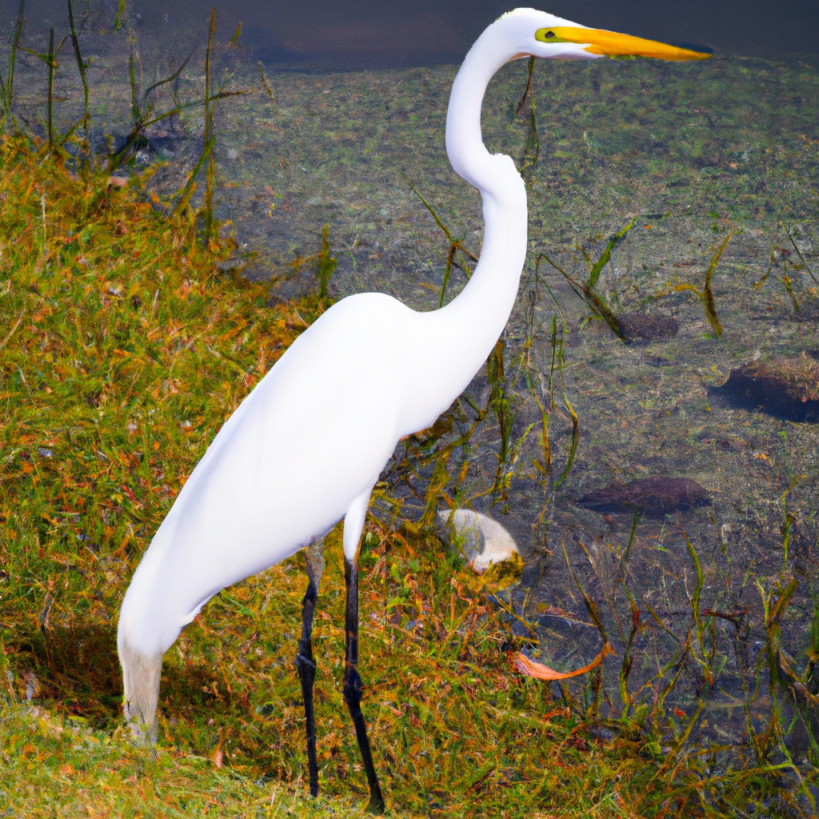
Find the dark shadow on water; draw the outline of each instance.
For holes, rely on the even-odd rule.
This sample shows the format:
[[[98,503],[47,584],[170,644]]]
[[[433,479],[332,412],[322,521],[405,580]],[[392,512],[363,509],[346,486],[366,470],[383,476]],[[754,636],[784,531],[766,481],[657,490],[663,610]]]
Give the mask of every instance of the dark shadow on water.
[[[133,0],[127,4],[131,25],[141,36],[179,42],[183,32],[201,32],[213,6],[217,5],[217,27],[223,39],[229,38],[240,22],[244,25],[245,41],[251,49],[260,48],[258,59],[275,63],[302,64],[309,69],[332,68],[336,70],[433,65],[459,61],[484,27],[519,3],[496,0],[449,0],[398,5],[384,0],[363,5],[316,0],[295,5],[281,1],[240,3],[208,0],[181,0],[173,5],[149,0]],[[816,55],[819,50],[819,7],[796,0],[786,0],[778,4],[774,15],[762,0],[716,4],[700,2],[662,5],[636,0],[615,4],[601,0],[556,0],[535,6],[590,27],[610,29],[706,51],[779,59],[791,56]],[[30,0],[27,7],[27,21],[46,27],[67,25],[65,0]],[[76,6],[87,19],[86,30],[111,30],[117,18],[118,3],[111,0],[92,0]],[[17,0],[3,0],[0,10],[3,31],[16,14]]]

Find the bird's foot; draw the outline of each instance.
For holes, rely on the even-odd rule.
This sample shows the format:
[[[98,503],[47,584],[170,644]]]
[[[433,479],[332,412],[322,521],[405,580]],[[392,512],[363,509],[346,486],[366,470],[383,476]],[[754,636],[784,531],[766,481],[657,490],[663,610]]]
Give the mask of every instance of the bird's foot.
[[[371,797],[367,807],[367,812],[374,815],[384,815],[386,811],[386,804],[380,791],[371,794]]]

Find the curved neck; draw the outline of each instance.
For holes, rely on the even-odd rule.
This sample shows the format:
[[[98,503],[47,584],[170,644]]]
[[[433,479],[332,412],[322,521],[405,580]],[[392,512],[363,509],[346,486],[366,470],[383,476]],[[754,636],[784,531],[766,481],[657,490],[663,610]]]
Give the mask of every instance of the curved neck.
[[[485,91],[494,74],[515,54],[513,45],[506,42],[507,35],[505,27],[496,23],[485,30],[469,51],[454,81],[447,115],[446,136],[447,152],[454,170],[480,191],[483,203],[484,233],[480,259],[469,281],[461,293],[440,313],[443,320],[460,329],[462,342],[453,344],[465,370],[471,367],[467,382],[482,365],[504,328],[513,308],[527,251],[527,206],[525,186],[512,159],[506,155],[489,153],[482,140],[481,113]]]
[[[469,313],[474,323],[468,334],[473,349],[482,351],[481,365],[504,328],[513,307],[527,250],[527,207],[525,187],[512,159],[502,154],[490,154],[483,143],[481,125],[482,102],[488,85],[495,73],[515,55],[514,45],[507,41],[507,30],[499,21],[485,30],[469,51],[454,81],[447,114],[446,133],[447,152],[454,171],[481,192],[484,218],[484,238],[479,261],[470,280],[459,296],[444,311],[451,323],[457,313]]]
[[[487,86],[494,75],[507,60],[497,47],[497,29],[494,25],[486,29],[469,51],[453,83],[446,120],[446,146],[449,159],[454,170],[469,183],[483,191],[492,183],[487,163],[491,156],[482,142],[481,123],[482,103]]]
[[[511,158],[500,154],[491,155],[483,144],[481,130],[481,107],[486,87],[494,74],[515,52],[503,43],[504,33],[496,26],[490,26],[470,50],[454,82],[447,115],[446,138],[448,156],[455,171],[481,192],[485,227],[480,259],[469,281],[460,294],[442,309],[424,314],[426,350],[416,361],[424,369],[416,374],[419,383],[438,384],[427,391],[429,404],[416,401],[412,414],[403,419],[402,434],[415,431],[432,423],[466,387],[484,363],[504,328],[513,308],[527,251],[527,210],[525,186]]]

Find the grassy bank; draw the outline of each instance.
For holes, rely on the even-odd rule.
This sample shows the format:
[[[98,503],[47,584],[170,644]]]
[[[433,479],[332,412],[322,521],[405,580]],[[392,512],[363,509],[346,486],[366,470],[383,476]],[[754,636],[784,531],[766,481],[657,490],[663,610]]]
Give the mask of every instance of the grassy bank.
[[[2,372],[2,472],[0,476],[0,612],[4,668],[2,758],[5,808],[28,815],[192,815],[213,804],[219,815],[274,815],[288,807],[310,812],[304,793],[303,725],[297,676],[292,666],[304,584],[299,557],[221,594],[168,654],[162,696],[162,726],[157,756],[131,748],[119,724],[120,681],[114,643],[117,610],[131,573],[178,490],[226,417],[299,332],[325,308],[316,296],[274,310],[265,306],[265,289],[218,272],[221,249],[201,249],[194,217],[166,219],[146,204],[138,186],[114,189],[103,174],[81,180],[22,140],[4,140],[0,189]],[[362,656],[368,691],[365,705],[391,805],[401,814],[527,816],[546,809],[583,813],[616,811],[620,790],[637,794],[648,773],[633,734],[608,731],[600,744],[540,683],[515,676],[506,658],[515,640],[494,617],[475,582],[443,554],[439,543],[406,530],[388,534],[372,523],[364,559]],[[333,808],[357,802],[365,787],[341,692],[343,579],[340,544],[332,537],[317,629],[319,741],[323,786]]]

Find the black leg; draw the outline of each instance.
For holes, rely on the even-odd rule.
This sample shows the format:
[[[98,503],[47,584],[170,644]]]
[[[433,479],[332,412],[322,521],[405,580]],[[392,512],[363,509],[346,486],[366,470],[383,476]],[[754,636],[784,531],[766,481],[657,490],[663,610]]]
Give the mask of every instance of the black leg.
[[[347,590],[346,625],[346,654],[343,693],[351,714],[370,789],[370,801],[367,810],[372,813],[383,814],[385,810],[385,805],[374,766],[366,726],[360,705],[361,701],[362,682],[357,668],[358,662],[358,569],[357,558],[352,561],[345,559],[345,578]]]
[[[310,795],[314,797],[318,796],[318,773],[316,749],[315,721],[313,699],[313,689],[316,667],[312,650],[312,632],[315,609],[320,581],[324,566],[323,551],[323,541],[318,540],[305,549],[305,555],[308,578],[308,587],[303,600],[303,612],[302,633],[295,662],[300,678],[305,709],[308,759],[309,783]]]

